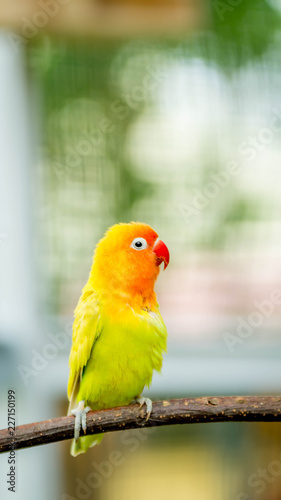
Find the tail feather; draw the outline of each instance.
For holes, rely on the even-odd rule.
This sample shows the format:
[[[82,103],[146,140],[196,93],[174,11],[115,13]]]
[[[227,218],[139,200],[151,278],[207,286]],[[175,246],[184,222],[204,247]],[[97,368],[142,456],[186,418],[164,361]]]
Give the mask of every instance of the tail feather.
[[[84,453],[90,448],[100,443],[103,437],[103,434],[96,434],[98,435],[88,436],[83,436],[78,438],[77,440],[73,439],[71,445],[70,454],[74,457],[78,456],[80,454]]]

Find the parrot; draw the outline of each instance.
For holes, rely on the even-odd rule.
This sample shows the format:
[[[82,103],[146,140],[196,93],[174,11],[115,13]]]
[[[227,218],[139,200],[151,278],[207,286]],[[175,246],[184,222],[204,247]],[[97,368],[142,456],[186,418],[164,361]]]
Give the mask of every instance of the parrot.
[[[72,343],[69,359],[69,376],[67,392],[69,403],[68,414],[75,415],[74,438],[71,445],[71,455],[75,457],[101,441],[104,434],[80,436],[81,427],[86,432],[86,420],[87,412],[138,403],[141,407],[146,405],[146,419],[149,419],[152,409],[152,401],[141,396],[145,386],[150,387],[154,370],[161,372],[163,356],[167,349],[167,329],[160,313],[154,288],[160,269],[160,264],[164,262],[164,270],[168,266],[170,257],[168,248],[158,235],[148,224],[137,222],[115,224],[110,227],[96,246],[90,274],[74,312]]]

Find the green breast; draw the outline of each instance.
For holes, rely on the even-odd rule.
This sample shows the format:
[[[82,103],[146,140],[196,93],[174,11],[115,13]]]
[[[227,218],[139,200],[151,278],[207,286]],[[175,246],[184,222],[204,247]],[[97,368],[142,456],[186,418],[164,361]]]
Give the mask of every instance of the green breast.
[[[144,386],[151,384],[153,370],[161,371],[163,353],[166,349],[167,331],[162,318],[159,312],[151,313],[144,311],[137,315],[129,306],[116,320],[104,316],[101,334],[93,346],[90,358],[84,370],[77,400],[86,400],[93,410],[129,404],[135,397],[141,394]]]

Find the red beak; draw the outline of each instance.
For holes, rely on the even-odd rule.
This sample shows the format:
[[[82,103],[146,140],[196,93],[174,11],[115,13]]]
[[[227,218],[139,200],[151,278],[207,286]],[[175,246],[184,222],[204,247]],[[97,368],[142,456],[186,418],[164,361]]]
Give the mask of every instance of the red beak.
[[[164,263],[164,270],[165,270],[169,263],[170,258],[169,251],[167,247],[164,242],[159,239],[157,239],[154,245],[153,250],[156,256],[156,261],[157,265],[160,265],[163,261]]]

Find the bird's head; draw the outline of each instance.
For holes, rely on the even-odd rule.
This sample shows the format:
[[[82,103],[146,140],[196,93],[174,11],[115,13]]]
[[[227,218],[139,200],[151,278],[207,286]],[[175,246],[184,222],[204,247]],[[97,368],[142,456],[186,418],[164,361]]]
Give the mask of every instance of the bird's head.
[[[147,224],[135,222],[126,224],[117,224],[109,228],[104,236],[98,244],[95,251],[93,265],[90,277],[91,283],[93,287],[106,288],[110,287],[111,289],[126,293],[141,294],[146,294],[149,290],[153,291],[155,281],[159,273],[159,266],[163,261],[165,270],[169,263],[169,252],[167,246],[158,238],[158,234]]]

